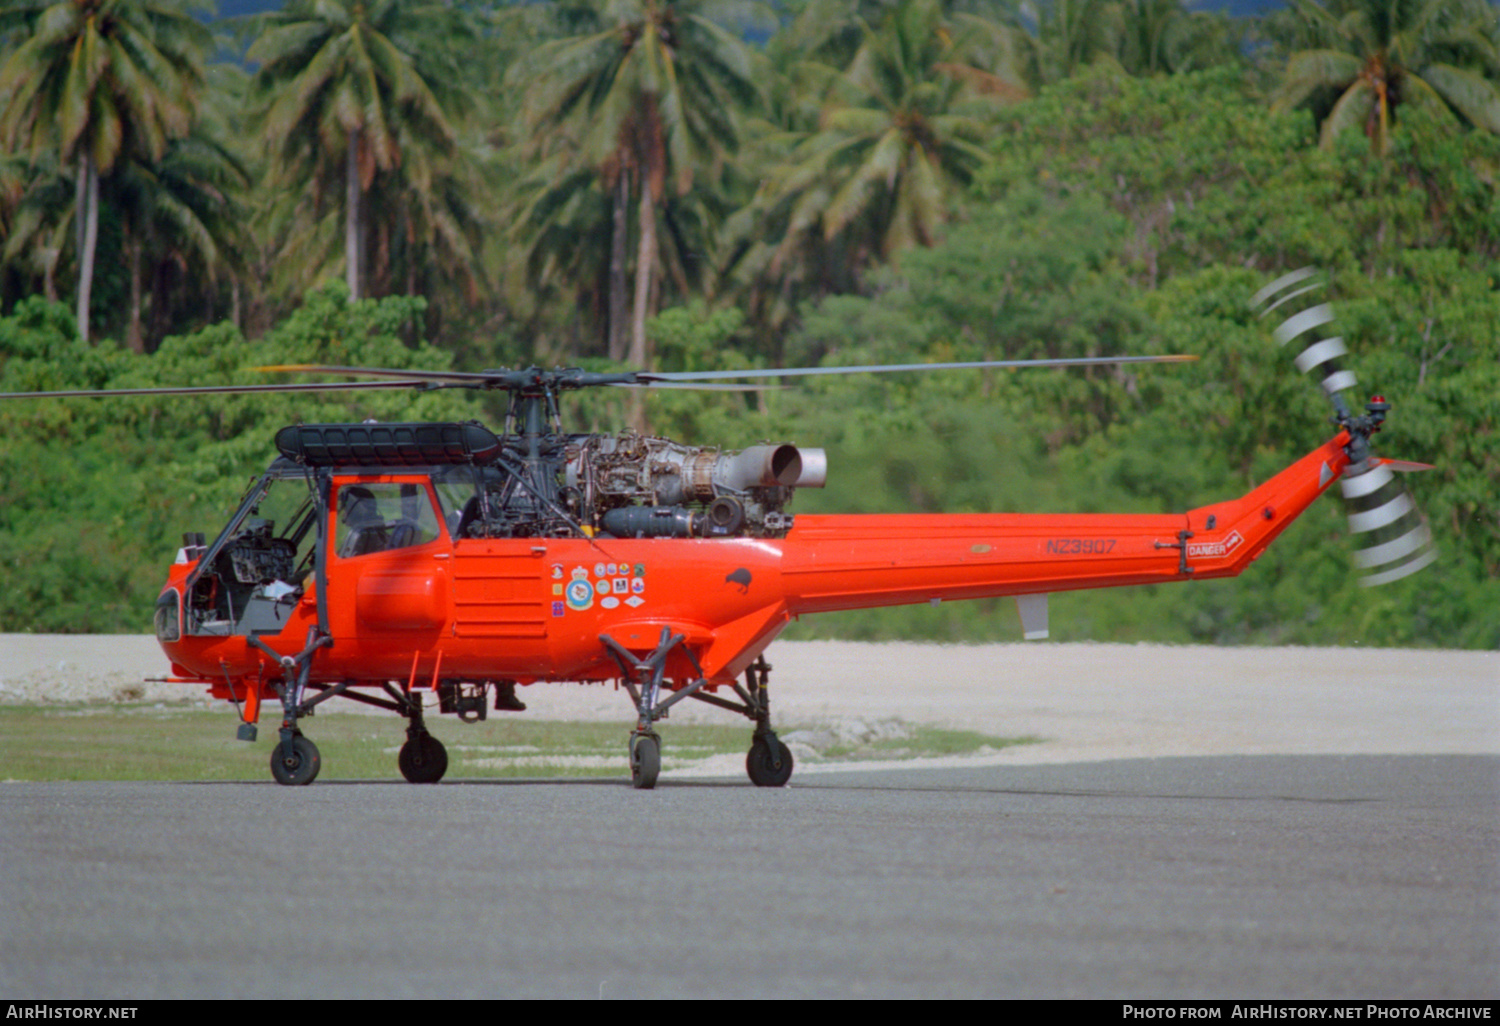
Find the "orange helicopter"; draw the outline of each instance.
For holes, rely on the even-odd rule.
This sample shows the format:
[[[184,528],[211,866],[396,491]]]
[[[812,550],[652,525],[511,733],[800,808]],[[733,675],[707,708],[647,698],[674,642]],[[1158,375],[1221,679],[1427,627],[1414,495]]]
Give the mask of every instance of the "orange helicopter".
[[[1390,407],[1378,396],[1355,416],[1340,395],[1354,380],[1337,366],[1343,343],[1316,337],[1297,360],[1302,370],[1321,368],[1339,429],[1336,436],[1242,498],[1167,515],[790,515],[785,510],[796,488],[823,486],[828,468],[823,451],[771,444],[731,453],[652,437],[566,434],[559,419],[559,393],[596,386],[697,387],[725,379],[899,370],[1162,361],[1180,356],[688,373],[595,373],[575,369],[432,373],[324,366],[270,368],[375,379],[324,384],[55,393],[49,395],[191,394],[269,389],[459,387],[509,392],[506,430],[498,435],[478,423],[299,424],[283,428],[274,439],[280,453],[215,538],[189,532],[155,607],[155,630],[178,682],[203,685],[240,710],[239,738],[254,741],[262,703],[279,700],[282,717],[270,771],[282,785],[311,784],[322,766],[317,746],[301,731],[301,720],[329,698],[342,697],[394,711],[409,721],[398,769],[412,783],[435,783],[447,772],[447,751],[425,726],[431,692],[438,710],[470,722],[495,709],[523,709],[514,688],[541,681],[620,682],[637,714],[628,749],[633,786],[652,789],[660,772],[659,719],[689,698],[743,715],[754,723],[746,771],[756,786],[783,786],[794,771],[792,755],[773,730],[766,648],[794,618],[825,611],[1007,595],[1016,597],[1026,639],[1046,637],[1049,592],[1238,575],[1333,482],[1342,478],[1354,530],[1371,533],[1373,544],[1356,556],[1376,583],[1408,574],[1436,557],[1426,525],[1369,441]],[[1294,272],[1255,297],[1268,311],[1301,294],[1310,272]],[[1320,305],[1287,318],[1276,334],[1284,344],[1330,322]]]

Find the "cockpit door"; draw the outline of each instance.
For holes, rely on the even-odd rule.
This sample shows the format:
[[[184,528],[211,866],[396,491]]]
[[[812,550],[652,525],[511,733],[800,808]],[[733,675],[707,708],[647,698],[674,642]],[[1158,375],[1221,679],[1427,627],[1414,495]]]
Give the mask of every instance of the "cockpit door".
[[[381,475],[336,478],[333,483],[327,540],[330,616],[335,637],[383,635],[398,632],[410,642],[415,634],[438,634],[448,624],[450,603],[449,574],[452,546],[427,477]]]

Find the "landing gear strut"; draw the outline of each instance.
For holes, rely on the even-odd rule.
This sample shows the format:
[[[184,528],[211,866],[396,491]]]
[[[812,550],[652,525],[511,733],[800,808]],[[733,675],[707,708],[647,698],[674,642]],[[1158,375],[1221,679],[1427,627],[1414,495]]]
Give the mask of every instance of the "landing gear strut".
[[[661,769],[661,741],[652,724],[666,717],[670,707],[688,697],[742,714],[756,723],[746,765],[750,781],[760,787],[784,787],[793,773],[792,753],[776,736],[771,725],[768,679],[771,668],[762,655],[746,671],[746,686],[732,685],[742,704],[702,691],[708,683],[692,651],[684,645],[682,650],[698,675],[692,683],[661,698],[664,667],[672,650],[682,644],[684,636],[663,628],[657,647],[643,659],[638,659],[607,634],[599,638],[621,669],[621,679],[637,709],[637,723],[629,744],[632,786],[638,789],[653,789]]]
[[[313,708],[324,696],[320,696],[304,704],[302,697],[307,686],[312,658],[319,649],[332,644],[332,638],[324,634],[315,626],[308,631],[305,649],[296,656],[283,656],[271,649],[256,637],[250,636],[250,643],[268,654],[278,662],[288,677],[275,685],[283,704],[283,719],[277,744],[271,751],[270,768],[274,779],[284,786],[302,786],[312,783],[321,768],[321,757],[316,745],[302,734],[297,724],[300,717],[312,714]]]
[[[446,747],[425,728],[422,699],[407,687],[398,689],[389,682],[382,683],[391,701],[348,691],[350,680],[333,684],[309,683],[310,665],[316,651],[333,643],[332,638],[314,626],[308,633],[306,648],[296,656],[280,656],[257,637],[251,636],[249,642],[277,660],[287,677],[275,684],[283,705],[283,717],[278,744],[272,750],[270,764],[272,775],[279,784],[296,786],[311,784],[321,768],[321,756],[315,744],[304,736],[298,726],[299,718],[313,714],[317,704],[340,695],[368,704],[398,712],[408,719],[407,740],[398,753],[398,767],[403,777],[410,783],[438,783],[449,768]],[[320,693],[304,702],[303,696],[309,686]],[[480,707],[482,719],[483,694],[480,690]],[[524,707],[515,701],[512,690],[511,699],[515,706]]]
[[[699,679],[687,688],[659,701],[665,665],[670,652],[684,641],[684,636],[663,628],[657,648],[643,659],[638,660],[627,650],[608,635],[601,635],[600,640],[614,657],[622,672],[622,680],[637,710],[637,725],[630,738],[629,749],[632,786],[638,789],[654,789],[660,770],[660,736],[652,729],[655,721],[666,717],[668,710],[678,701],[695,693],[707,682],[701,678],[701,669],[691,651],[684,646],[683,650],[699,674]]]
[[[771,726],[768,680],[771,667],[762,656],[746,670],[747,703],[751,708],[756,727],[746,762],[748,777],[758,787],[784,787],[792,775],[794,763],[790,750],[776,736]]]
[[[387,689],[400,704],[400,711],[410,721],[406,731],[407,740],[398,753],[398,767],[402,775],[408,782],[416,784],[436,784],[445,774],[449,763],[445,746],[426,730],[421,697],[406,690],[397,692],[387,684]]]

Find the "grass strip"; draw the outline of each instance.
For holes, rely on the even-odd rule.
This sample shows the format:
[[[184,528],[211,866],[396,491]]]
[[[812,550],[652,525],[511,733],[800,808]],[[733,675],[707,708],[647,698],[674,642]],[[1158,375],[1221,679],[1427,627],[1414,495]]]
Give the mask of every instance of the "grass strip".
[[[67,706],[0,706],[0,781],[116,780],[193,781],[267,781],[270,753],[277,740],[276,719],[263,720],[255,743],[234,740],[236,718],[217,709],[127,704]],[[626,777],[629,722],[548,721],[499,716],[469,725],[431,717],[429,723],[448,749],[450,778],[585,777]],[[405,741],[404,720],[337,712],[304,720],[303,731],[317,744],[322,756],[322,779],[399,780],[395,754]],[[906,724],[869,743],[845,740],[820,750],[798,747],[800,764],[923,758],[982,754],[1031,740]],[[724,755],[743,757],[751,736],[748,722],[722,725],[672,724],[662,727],[664,768],[668,772]],[[816,726],[781,728],[779,734],[827,732]]]

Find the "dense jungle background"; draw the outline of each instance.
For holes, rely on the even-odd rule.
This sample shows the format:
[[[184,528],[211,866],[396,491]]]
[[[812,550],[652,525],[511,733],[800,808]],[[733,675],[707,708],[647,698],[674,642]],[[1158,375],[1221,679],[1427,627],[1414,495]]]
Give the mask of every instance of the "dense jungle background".
[[[1386,588],[1359,588],[1340,501],[1326,496],[1239,580],[1053,596],[1053,639],[1497,648],[1500,636],[1500,17],[1487,0],[1301,0],[1258,17],[1233,17],[1171,0],[569,0],[523,3],[308,0],[226,20],[177,0],[0,0],[0,392],[264,382],[259,366],[300,362],[466,369],[536,364],[693,369],[1164,353],[1196,354],[1198,362],[1117,369],[853,376],[753,394],[653,393],[644,411],[653,433],[733,449],[771,438],[829,450],[829,487],[798,494],[791,511],[1176,512],[1240,494],[1331,435],[1328,403],[1248,306],[1255,290],[1291,268],[1320,267],[1364,397],[1379,391],[1394,403],[1380,451],[1437,468],[1406,477],[1442,548],[1435,566]],[[141,632],[183,530],[215,532],[291,421],[503,418],[496,398],[440,392],[0,402],[0,632]],[[793,626],[793,637],[1018,639],[1013,602],[1001,600],[829,616]],[[573,430],[617,431],[629,400],[613,393],[569,401]]]

